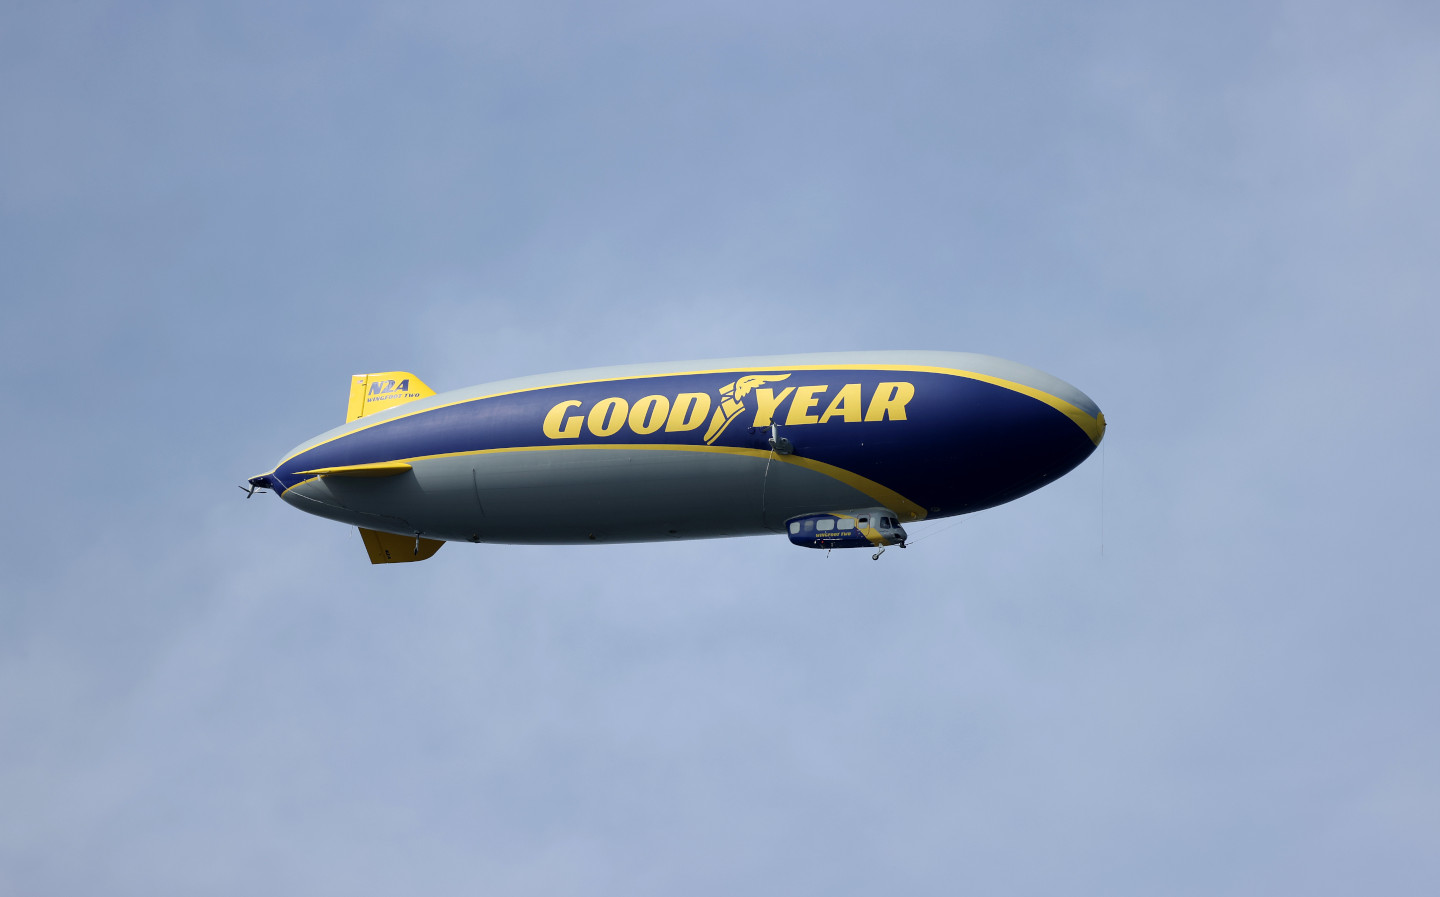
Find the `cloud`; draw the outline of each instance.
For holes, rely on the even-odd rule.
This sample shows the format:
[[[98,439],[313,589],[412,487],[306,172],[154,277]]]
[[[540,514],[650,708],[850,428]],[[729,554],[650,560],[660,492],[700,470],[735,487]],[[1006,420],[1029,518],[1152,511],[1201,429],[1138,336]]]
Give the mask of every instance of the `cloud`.
[[[0,233],[7,241],[0,360],[11,400],[0,634],[0,880],[18,893],[247,893],[275,886],[324,894],[479,886],[498,892],[954,891],[1337,892],[1433,879],[1436,729],[1422,714],[1434,674],[1426,544],[1435,422],[1429,403],[1435,126],[1425,107],[1434,22],[1410,7],[1140,9],[791,7],[482,9],[454,7],[263,10],[10,10],[0,55],[0,110],[14,126],[0,153]],[[572,549],[452,545],[412,571],[369,567],[354,533],[233,487],[339,419],[350,373],[409,368],[438,389],[591,364],[883,346],[989,351],[1055,372],[1095,397],[1112,424],[1102,454],[1050,488],[971,518],[916,527],[917,545],[881,559],[802,552],[768,539]]]

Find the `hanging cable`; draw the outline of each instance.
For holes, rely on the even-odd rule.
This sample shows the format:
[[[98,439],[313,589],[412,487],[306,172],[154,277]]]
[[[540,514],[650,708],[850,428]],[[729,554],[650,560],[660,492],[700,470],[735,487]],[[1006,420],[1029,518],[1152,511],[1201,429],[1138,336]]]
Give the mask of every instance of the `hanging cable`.
[[[947,531],[959,525],[964,520],[964,516],[962,515],[954,521],[938,529],[928,532],[921,536],[907,540],[907,545],[912,546],[920,542]]]

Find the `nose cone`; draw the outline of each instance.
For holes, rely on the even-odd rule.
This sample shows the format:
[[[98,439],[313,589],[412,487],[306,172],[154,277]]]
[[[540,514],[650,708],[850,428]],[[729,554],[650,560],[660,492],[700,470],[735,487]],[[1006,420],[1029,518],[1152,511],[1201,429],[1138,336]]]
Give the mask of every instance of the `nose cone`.
[[[1027,404],[1024,411],[1013,419],[1001,441],[1009,465],[1008,488],[1000,501],[1007,501],[1046,485],[1074,469],[1093,453],[1104,435],[1105,423],[1103,414],[1094,403],[1076,389],[1070,397],[1077,401],[1057,400],[1055,396],[1041,397]]]
[[[955,445],[957,499],[962,511],[974,511],[1008,502],[1054,481],[1079,465],[1096,449],[1105,432],[1104,415],[1088,396],[1066,383],[1037,371],[1025,370],[1027,383],[1016,377],[1009,388],[992,390],[975,398]]]

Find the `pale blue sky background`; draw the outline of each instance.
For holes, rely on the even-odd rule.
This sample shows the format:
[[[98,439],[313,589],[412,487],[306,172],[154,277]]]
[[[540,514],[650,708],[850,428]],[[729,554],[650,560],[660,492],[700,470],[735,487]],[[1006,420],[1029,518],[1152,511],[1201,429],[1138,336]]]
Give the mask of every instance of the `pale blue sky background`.
[[[1429,894],[1440,879],[1440,734],[1435,586],[1440,105],[1440,13],[1424,3],[479,4],[10,2],[0,12],[0,354],[7,391],[0,654],[0,895],[339,894]],[[540,548],[450,546],[423,565],[371,568],[355,532],[233,487],[341,418],[351,373],[408,368],[439,389],[592,364],[855,348],[932,348],[996,353],[1059,375],[1093,396],[1112,423],[1102,455],[1045,490],[887,554],[801,552],[780,537],[676,545]]]

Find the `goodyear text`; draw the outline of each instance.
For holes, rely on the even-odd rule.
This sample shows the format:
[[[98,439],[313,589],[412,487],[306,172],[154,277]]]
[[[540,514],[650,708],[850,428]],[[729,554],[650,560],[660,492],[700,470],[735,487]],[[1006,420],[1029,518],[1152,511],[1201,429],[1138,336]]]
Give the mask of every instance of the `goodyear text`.
[[[800,426],[837,421],[851,423],[907,420],[906,407],[916,393],[912,383],[903,381],[880,382],[868,391],[859,383],[847,383],[836,388],[829,384],[762,386],[791,378],[792,374],[744,377],[718,390],[720,401],[715,403],[708,393],[687,392],[669,396],[657,394],[630,401],[621,397],[604,398],[587,406],[580,398],[555,403],[541,422],[544,435],[552,440],[579,439],[583,434],[603,438],[625,434],[686,433],[710,425],[701,435],[705,443],[713,443],[735,420],[750,412],[748,427],[765,428],[775,425]]]

